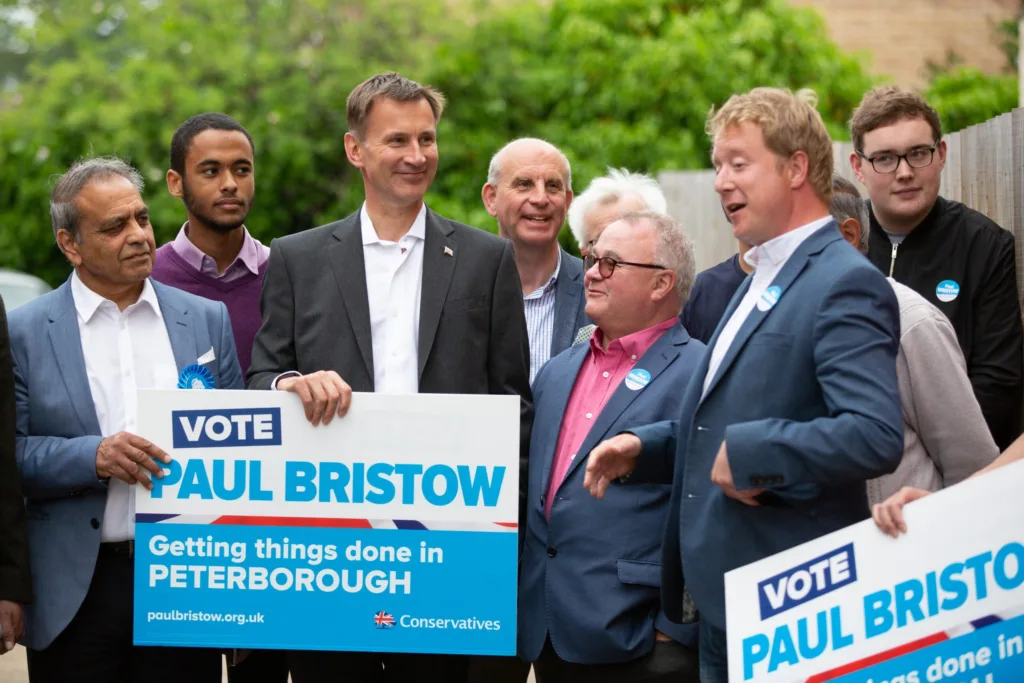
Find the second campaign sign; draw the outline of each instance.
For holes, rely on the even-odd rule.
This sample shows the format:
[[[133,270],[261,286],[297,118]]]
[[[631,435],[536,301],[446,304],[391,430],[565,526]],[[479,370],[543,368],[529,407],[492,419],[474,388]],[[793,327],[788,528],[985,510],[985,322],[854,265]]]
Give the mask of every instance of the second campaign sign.
[[[515,396],[355,395],[347,416],[315,429],[307,422],[298,397],[288,393],[231,391],[140,391],[139,432],[173,457],[151,492],[137,487],[134,640],[139,645],[162,645],[511,655],[515,653],[519,434],[519,400]]]

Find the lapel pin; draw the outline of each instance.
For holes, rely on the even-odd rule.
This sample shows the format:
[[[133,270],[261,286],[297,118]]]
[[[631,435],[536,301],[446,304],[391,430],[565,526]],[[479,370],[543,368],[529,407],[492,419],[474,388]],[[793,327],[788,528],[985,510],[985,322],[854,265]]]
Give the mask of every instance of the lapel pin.
[[[444,250],[445,255],[449,256],[453,256],[454,254],[453,250],[449,247],[445,245]]]

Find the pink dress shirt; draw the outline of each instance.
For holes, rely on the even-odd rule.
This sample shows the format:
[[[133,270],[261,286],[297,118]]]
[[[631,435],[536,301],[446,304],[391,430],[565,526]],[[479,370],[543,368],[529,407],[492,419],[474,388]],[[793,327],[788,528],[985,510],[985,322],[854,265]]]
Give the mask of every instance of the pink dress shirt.
[[[590,339],[590,350],[579,371],[563,417],[547,490],[545,506],[546,517],[550,519],[550,511],[557,491],[596,419],[616,389],[636,363],[661,336],[678,322],[675,316],[661,323],[610,342],[606,352],[602,347],[602,333],[599,328]]]
[[[253,237],[243,225],[244,238],[242,247],[234,262],[225,269],[223,273],[218,272],[216,261],[196,247],[190,240],[187,233],[188,223],[185,222],[172,244],[172,249],[187,263],[198,272],[225,283],[233,281],[249,272],[257,276],[260,268],[269,258],[269,249]]]

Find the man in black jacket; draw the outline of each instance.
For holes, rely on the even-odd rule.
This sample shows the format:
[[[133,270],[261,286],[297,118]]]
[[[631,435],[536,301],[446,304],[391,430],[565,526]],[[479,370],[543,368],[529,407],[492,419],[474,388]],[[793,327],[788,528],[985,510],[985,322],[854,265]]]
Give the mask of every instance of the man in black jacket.
[[[1017,293],[1013,235],[976,210],[938,196],[941,172],[946,159],[946,143],[941,140],[941,125],[936,111],[917,95],[892,86],[877,87],[866,94],[850,122],[854,148],[850,158],[853,169],[867,189],[871,200],[870,260],[888,276],[916,290],[950,318],[967,362],[971,384],[993,437],[1002,451],[1019,436],[1024,380],[1021,313]]]
[[[23,606],[31,601],[32,589],[24,505],[15,451],[15,388],[5,308],[0,298],[0,627],[1,655],[11,650],[23,634]]]

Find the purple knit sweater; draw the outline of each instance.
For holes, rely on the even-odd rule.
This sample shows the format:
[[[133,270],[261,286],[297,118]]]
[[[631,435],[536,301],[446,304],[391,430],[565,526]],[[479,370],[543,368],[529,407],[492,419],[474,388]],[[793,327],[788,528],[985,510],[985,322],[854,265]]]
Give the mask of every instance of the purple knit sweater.
[[[250,272],[227,283],[197,272],[174,251],[169,242],[157,250],[152,275],[153,279],[163,284],[180,289],[205,298],[225,303],[230,318],[243,378],[250,366],[253,341],[261,323],[260,300],[263,278],[268,262],[262,263],[256,276]]]

